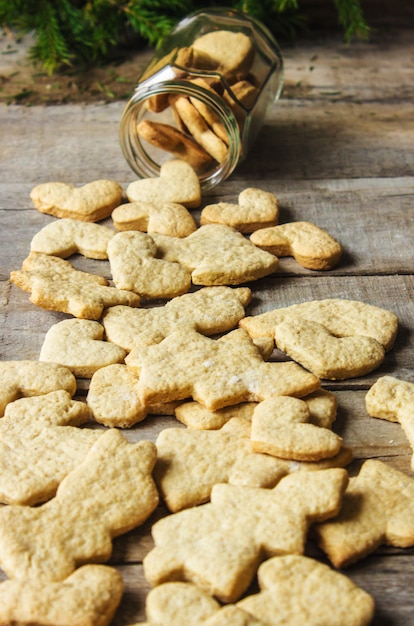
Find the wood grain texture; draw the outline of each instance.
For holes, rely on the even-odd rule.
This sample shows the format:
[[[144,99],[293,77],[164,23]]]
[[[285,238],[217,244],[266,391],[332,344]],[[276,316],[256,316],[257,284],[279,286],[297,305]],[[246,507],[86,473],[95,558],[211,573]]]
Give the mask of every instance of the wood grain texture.
[[[203,197],[203,206],[217,201],[236,202],[241,189],[254,186],[277,194],[280,202],[280,223],[302,219],[314,222],[335,236],[345,248],[340,266],[329,272],[306,271],[292,259],[282,259],[277,273],[250,285],[254,295],[246,313],[250,315],[308,300],[334,297],[360,300],[389,309],[400,318],[397,340],[379,370],[360,378],[339,382],[323,381],[323,386],[334,391],[338,401],[338,415],[333,428],[355,452],[350,474],[355,474],[365,458],[377,458],[410,475],[411,449],[399,424],[371,418],[365,410],[365,393],[380,375],[389,374],[414,382],[414,114],[414,33],[411,27],[397,28],[380,28],[369,43],[344,44],[339,35],[328,32],[285,47],[285,89],[281,99],[271,110],[252,150],[230,179]],[[66,315],[42,310],[30,303],[28,295],[9,283],[10,270],[18,269],[29,252],[31,237],[54,218],[34,210],[29,195],[34,185],[48,181],[62,181],[79,185],[102,177],[116,180],[124,186],[136,178],[124,160],[118,141],[119,121],[125,103],[115,102],[109,105],[26,107],[0,105],[0,226],[0,360],[37,359],[47,330]],[[374,626],[412,626],[414,606],[411,581],[414,574],[414,549],[400,550],[383,547],[371,556],[345,571],[355,582],[374,595],[376,603]],[[142,559],[152,546],[151,523],[167,513],[162,504],[142,527],[116,539],[110,563],[121,571],[127,588],[113,625],[125,626],[145,619],[145,597],[149,588],[142,571]],[[150,416],[124,433],[130,442],[148,439],[155,442],[160,431],[168,427],[184,428],[171,416]],[[73,257],[75,267],[110,278],[109,263]],[[89,381],[79,380],[79,399],[85,399]],[[311,541],[308,553],[324,558]],[[287,358],[276,350],[271,359],[278,360]]]

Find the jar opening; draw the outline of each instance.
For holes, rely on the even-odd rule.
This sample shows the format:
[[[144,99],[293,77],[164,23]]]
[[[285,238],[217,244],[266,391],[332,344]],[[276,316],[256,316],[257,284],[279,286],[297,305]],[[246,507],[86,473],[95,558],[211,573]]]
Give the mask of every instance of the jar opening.
[[[164,78],[175,72],[169,67],[162,70],[162,80],[157,76],[153,76],[147,81],[138,85],[131,99],[124,110],[121,122],[121,142],[124,154],[132,170],[141,176],[150,177],[158,176],[163,163],[172,158],[182,158],[190,163],[198,174],[202,189],[207,190],[217,185],[218,181],[229,176],[241,158],[242,148],[239,123],[229,105],[219,96],[197,82],[200,77],[198,73],[193,74],[194,81]],[[216,121],[215,132],[203,125],[203,116],[209,115]],[[202,143],[207,144],[207,149],[195,141],[194,134],[198,127],[203,135]],[[168,107],[156,104],[168,100]],[[195,124],[192,134],[188,129],[190,124]],[[201,108],[204,114],[198,113]],[[160,112],[157,107],[164,108]]]

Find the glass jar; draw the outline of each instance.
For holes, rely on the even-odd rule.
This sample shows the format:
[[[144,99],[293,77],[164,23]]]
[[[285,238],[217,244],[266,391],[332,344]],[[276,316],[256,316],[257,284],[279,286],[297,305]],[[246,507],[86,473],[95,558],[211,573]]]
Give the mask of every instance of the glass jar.
[[[199,177],[202,190],[209,190],[228,177],[247,154],[263,123],[267,109],[280,95],[283,82],[283,61],[278,45],[266,27],[257,20],[238,11],[223,8],[198,11],[181,21],[165,40],[141,76],[132,96],[125,108],[121,119],[120,138],[123,153],[131,168],[141,177],[156,177],[164,161],[174,158],[186,160],[193,166]]]

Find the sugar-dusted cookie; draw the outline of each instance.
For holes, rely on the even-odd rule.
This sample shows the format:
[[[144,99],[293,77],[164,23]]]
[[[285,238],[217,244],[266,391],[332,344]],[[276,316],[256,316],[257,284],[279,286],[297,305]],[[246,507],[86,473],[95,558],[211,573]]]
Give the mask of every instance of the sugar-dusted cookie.
[[[171,332],[160,344],[145,347],[131,359],[131,352],[125,359],[128,366],[139,375],[139,392],[143,402],[167,402],[191,397],[211,409],[220,408],[246,401],[260,401],[275,394],[301,396],[307,395],[320,387],[320,380],[293,362],[266,362],[246,332],[241,329],[230,332],[217,340],[205,337],[191,328]]]
[[[300,399],[286,396],[275,396],[258,404],[253,412],[251,430],[251,443],[253,451],[287,459],[303,461],[317,461],[334,456],[339,453],[342,441],[340,437],[327,428],[322,428],[311,423],[310,411],[305,401]]]
[[[176,263],[157,258],[157,247],[152,238],[147,234],[135,231],[119,232],[108,245],[108,255],[114,283],[118,289],[132,291],[147,299],[166,298],[171,298],[188,292],[191,286],[191,273],[184,267]]]
[[[228,157],[228,145],[212,130],[199,111],[189,99],[185,96],[180,96],[174,100],[174,108],[182,123],[188,130],[190,134],[199,145],[214,159],[219,163],[223,162]]]
[[[314,270],[329,270],[337,265],[342,255],[342,247],[339,242],[323,229],[311,222],[293,222],[257,230],[251,236],[251,241],[260,248],[273,253],[278,257],[293,256],[298,263],[306,268]]]
[[[45,309],[63,312],[79,318],[98,320],[106,307],[121,304],[134,307],[139,306],[140,300],[138,295],[129,291],[123,291],[110,286],[108,282],[104,277],[77,270],[67,261],[58,257],[32,251],[24,261],[21,270],[12,271],[10,275],[11,282],[30,294],[30,301],[36,305]]]
[[[414,451],[414,383],[402,380],[392,376],[381,376],[368,391],[365,398],[366,408],[370,416],[388,420],[394,422],[399,422],[403,429],[411,446]],[[414,452],[411,462],[411,468],[414,469]]]
[[[205,206],[201,213],[200,220],[201,225],[218,223],[228,225],[243,233],[250,233],[277,224],[279,211],[278,201],[275,195],[269,192],[256,188],[246,188],[238,195],[238,204],[222,202]],[[251,241],[257,245],[252,235]],[[278,256],[272,250],[268,250]]]
[[[272,489],[267,489],[218,484],[214,486],[211,495],[211,502],[170,515],[153,524],[152,531],[155,547],[144,557],[144,574],[152,586],[166,582],[180,580],[194,582],[202,588],[224,602],[235,602],[247,588],[254,576],[261,561],[279,554],[303,554],[308,528],[311,523],[333,517],[338,513],[348,478],[346,470],[338,468],[313,472],[300,472],[286,476]]]
[[[59,363],[70,369],[76,377],[90,378],[97,370],[110,364],[123,362],[126,352],[119,346],[104,340],[104,327],[97,321],[72,318],[54,324],[47,332],[40,351],[39,360],[43,362]]]
[[[72,400],[70,394],[63,389],[40,396],[19,399],[7,405],[4,416],[0,421],[0,461],[2,470],[0,474],[0,502],[8,504],[22,504],[31,505],[46,501],[54,495],[59,484],[65,476],[83,461],[92,445],[100,435],[99,431],[76,427],[90,420],[90,411],[85,403]]]
[[[376,339],[387,351],[392,348],[398,329],[398,318],[393,312],[364,302],[338,298],[307,301],[284,308],[274,309],[259,315],[244,318],[239,325],[246,329],[252,337],[263,336],[275,337],[276,326],[287,319],[301,318],[318,322],[327,328],[331,334],[337,337],[358,336],[367,336]]]
[[[199,206],[201,202],[201,192],[199,179],[197,174],[190,164],[182,160],[174,159],[164,163],[161,167],[159,177],[141,179],[134,181],[127,186],[126,193],[129,202],[146,201],[157,203],[170,202],[175,202],[183,205],[188,208],[195,208]]]
[[[30,196],[34,205],[40,212],[49,214],[61,218],[72,218],[83,221],[96,222],[110,216],[113,209],[120,204],[123,193],[122,187],[119,183],[109,180],[96,180],[78,188],[62,182],[50,182],[37,185],[31,192]]]
[[[146,201],[139,202],[125,203],[114,209],[112,216],[115,228],[120,231],[131,230],[136,230],[149,233],[155,232],[166,235],[177,237],[185,237],[195,231],[197,227],[194,219],[190,212],[182,205],[177,203],[169,202],[158,204]]]
[[[248,596],[237,603],[236,607],[245,611],[259,620],[260,624],[275,626],[282,624],[286,626],[368,626],[373,619],[375,606],[372,596],[357,586],[346,576],[315,560],[301,555],[275,556],[260,565],[258,572],[258,581],[261,589],[259,593]]]
[[[214,161],[207,151],[194,140],[178,128],[168,124],[144,119],[137,126],[137,131],[140,137],[156,147],[168,152],[176,158],[186,162],[196,171],[202,171],[211,166]]]
[[[88,562],[104,562],[110,558],[113,538],[143,523],[158,505],[158,494],[151,476],[156,457],[156,446],[147,440],[131,445],[119,431],[111,429],[104,432],[91,448],[83,463],[67,475],[60,484],[55,497],[39,507],[9,506],[0,509],[0,558],[3,569],[10,578],[33,579],[40,581],[61,581],[73,572],[78,565]]]
[[[66,258],[76,253],[80,253],[86,257],[96,259],[107,259],[107,247],[111,238],[116,234],[114,230],[106,226],[70,218],[56,219],[42,229],[33,237],[30,247],[31,251],[35,252],[39,252],[57,257]]]
[[[209,224],[200,227],[197,231],[186,237],[181,239],[154,234],[153,238],[157,246],[160,257],[167,261],[177,262],[191,272],[193,284],[209,286],[214,285],[235,285],[258,279],[276,271],[278,264],[277,258],[273,255],[256,247],[240,233],[227,225]]]
[[[249,304],[251,297],[251,291],[248,287],[233,288],[225,286],[205,287],[194,292],[175,297],[163,306],[150,308],[133,308],[125,306],[118,306],[107,308],[102,320],[107,338],[130,352],[136,346],[138,350],[142,344],[147,345],[158,343],[174,330],[185,325],[190,326],[202,334],[213,335],[227,331],[235,327],[239,321],[245,314],[245,307]]]
[[[276,346],[297,362],[320,378],[335,380],[342,380],[362,376],[373,371],[381,365],[385,356],[384,347],[374,338],[361,335],[338,337],[331,333],[326,326],[318,322],[302,318],[287,319],[275,327],[275,340]]]
[[[414,479],[378,460],[370,459],[363,464],[358,476],[350,478],[349,485],[345,493],[340,513],[335,519],[316,525],[316,531],[319,544],[335,567],[346,567],[371,553],[382,544],[405,548],[414,545]]]
[[[11,402],[23,397],[37,396],[61,389],[67,391],[72,397],[75,393],[77,387],[76,378],[68,368],[54,363],[42,363],[37,361],[24,360],[20,361],[0,361],[0,377],[1,381],[0,392],[0,417],[3,416],[7,405]]]
[[[161,495],[170,511],[176,512],[208,501],[213,486],[218,483],[225,483],[272,488],[287,473],[285,465],[268,455],[255,453],[250,446],[250,423],[242,418],[232,418],[221,430],[205,431],[177,428],[163,429],[157,439],[157,461],[154,472],[154,477]]]
[[[44,626],[55,626],[59,624],[66,624],[88,626],[107,626],[111,621],[122,597],[124,586],[121,574],[115,568],[104,565],[84,565],[78,569],[61,582],[39,581],[35,579],[11,580],[0,583],[0,624],[18,624],[22,626],[29,626],[33,624],[40,624]]]
[[[199,403],[192,401],[180,403],[175,410],[175,415],[178,420],[190,428],[205,430],[213,430],[221,428],[233,417],[241,417],[251,421],[257,402],[248,402],[213,410],[208,409]],[[331,392],[323,389],[319,389],[301,399],[306,403],[309,413],[309,418],[311,423],[324,428],[329,428],[336,419],[337,405],[336,396]]]

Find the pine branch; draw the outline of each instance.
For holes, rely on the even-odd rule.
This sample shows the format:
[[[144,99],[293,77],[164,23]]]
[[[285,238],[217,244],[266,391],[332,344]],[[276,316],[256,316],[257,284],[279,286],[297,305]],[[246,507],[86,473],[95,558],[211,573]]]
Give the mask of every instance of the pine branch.
[[[5,24],[22,32],[35,31],[37,39],[30,52],[30,58],[39,62],[50,74],[63,66],[105,60],[116,46],[122,42],[124,33],[128,29],[136,33],[151,46],[157,46],[176,23],[185,16],[197,9],[218,5],[238,9],[261,20],[277,38],[293,38],[306,27],[306,19],[300,11],[298,0],[235,0],[231,2],[203,2],[199,0],[37,0],[0,0],[0,24]],[[369,33],[369,28],[365,21],[359,0],[334,0],[339,22],[343,28],[346,42],[354,37],[366,39]]]
[[[366,39],[369,37],[370,29],[364,18],[360,2],[359,0],[334,0],[335,5],[338,13],[338,20],[344,30],[345,39],[348,43],[355,37],[362,39]]]
[[[38,7],[39,13],[35,14],[35,21],[33,26],[36,31],[37,38],[36,42],[32,47],[29,53],[29,58],[34,61],[40,59],[45,70],[51,74],[62,64],[70,65],[74,55],[70,50],[65,37],[61,30],[57,14],[60,2],[58,0],[54,6],[47,0],[39,0]]]

